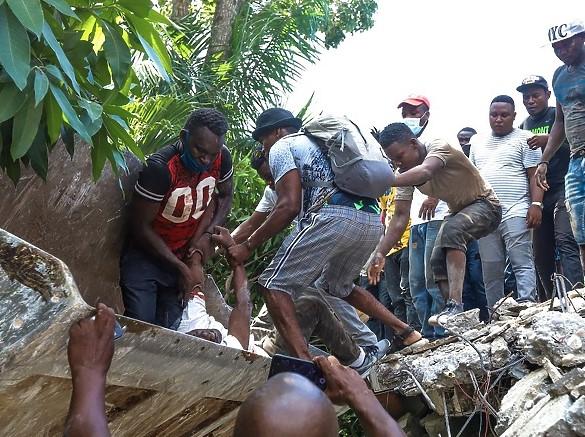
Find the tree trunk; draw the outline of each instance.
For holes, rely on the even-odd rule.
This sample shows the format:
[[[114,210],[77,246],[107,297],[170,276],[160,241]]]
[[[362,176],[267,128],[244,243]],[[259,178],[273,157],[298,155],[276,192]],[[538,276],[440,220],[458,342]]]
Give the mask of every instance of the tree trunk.
[[[230,44],[233,31],[233,24],[245,0],[217,0],[211,31],[209,47],[206,58],[206,64],[215,54],[222,53],[222,58],[226,58],[230,53]]]
[[[191,2],[191,0],[172,0],[172,7],[171,18],[176,21],[188,15]]]

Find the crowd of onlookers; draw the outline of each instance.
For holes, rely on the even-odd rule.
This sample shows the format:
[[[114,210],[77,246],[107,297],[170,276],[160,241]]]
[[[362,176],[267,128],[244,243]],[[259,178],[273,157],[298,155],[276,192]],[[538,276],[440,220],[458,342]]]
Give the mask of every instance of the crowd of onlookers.
[[[284,108],[270,108],[259,115],[252,136],[261,146],[252,153],[252,165],[268,184],[253,214],[232,233],[222,227],[230,210],[233,192],[231,155],[223,140],[229,127],[222,113],[209,108],[193,111],[176,141],[149,157],[135,185],[128,239],[120,261],[120,281],[127,316],[227,345],[270,355],[279,352],[310,360],[315,355],[308,342],[316,336],[335,358],[315,360],[326,376],[331,400],[352,405],[368,429],[377,435],[400,433],[357,375],[367,376],[375,362],[392,349],[410,345],[425,337],[432,340],[447,335],[452,318],[474,307],[486,323],[502,298],[514,298],[520,306],[551,298],[560,280],[570,287],[582,283],[585,254],[585,27],[581,21],[552,26],[548,36],[556,55],[563,63],[551,77],[557,108],[548,106],[551,90],[544,76],[528,76],[516,87],[529,114],[524,121],[517,120],[514,98],[501,94],[485,105],[490,129],[464,127],[457,135],[460,144],[452,145],[440,138],[447,134],[433,124],[429,99],[416,94],[398,103],[403,118],[369,134],[345,118],[319,118],[303,129],[302,121]],[[337,432],[330,403],[311,386],[294,381],[290,375],[273,380],[257,391],[239,411],[236,435],[267,435],[280,426],[302,426],[292,414],[282,416],[282,405],[273,399],[311,398],[315,408],[295,411],[323,435]],[[102,324],[107,332],[114,315],[102,306],[94,323],[83,321],[73,327],[69,352],[74,383],[70,425],[96,412],[95,406],[104,394],[94,387],[103,385],[113,346],[95,327]],[[250,325],[251,305],[245,265],[254,250],[278,234],[292,229],[257,283],[266,306]],[[208,302],[224,303],[220,292],[209,286],[204,269],[207,259],[223,253],[232,268],[230,287],[236,304],[222,316],[208,314]],[[104,343],[98,371],[86,372],[75,346],[76,331],[87,331],[95,346]],[[330,147],[336,142],[359,154],[365,146],[378,148],[380,159],[338,161]],[[381,175],[391,164],[396,171],[383,181],[387,192],[368,196],[380,182]],[[94,425],[107,430],[104,416]],[[348,166],[366,162],[358,171]],[[263,414],[267,408],[276,415]]]

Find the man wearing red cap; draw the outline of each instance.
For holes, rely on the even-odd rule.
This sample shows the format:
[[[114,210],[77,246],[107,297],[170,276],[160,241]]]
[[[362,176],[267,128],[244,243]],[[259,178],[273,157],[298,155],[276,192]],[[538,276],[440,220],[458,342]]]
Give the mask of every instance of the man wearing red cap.
[[[448,207],[446,203],[425,195],[418,190],[414,190],[412,204],[410,211],[411,227],[409,246],[409,282],[413,303],[422,325],[423,336],[431,338],[444,336],[444,330],[441,326],[433,327],[428,322],[430,317],[440,312],[445,307],[445,300],[435,281],[431,266],[431,256],[437,235],[443,221],[448,212]],[[416,137],[423,143],[428,143],[436,139],[428,129],[428,125],[430,118],[430,100],[424,95],[410,95],[398,105],[403,118],[402,122],[407,125]]]

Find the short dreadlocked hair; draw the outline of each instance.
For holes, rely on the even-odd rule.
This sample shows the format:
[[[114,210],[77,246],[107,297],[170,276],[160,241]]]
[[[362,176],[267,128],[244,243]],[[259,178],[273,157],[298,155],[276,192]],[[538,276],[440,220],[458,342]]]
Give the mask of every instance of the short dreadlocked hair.
[[[223,113],[215,109],[209,108],[204,108],[202,109],[197,109],[191,113],[184,127],[189,133],[194,133],[194,130],[199,127],[206,127],[216,135],[221,136],[225,135],[229,127],[226,119]]]
[[[410,129],[407,125],[403,123],[398,122],[387,125],[379,135],[379,142],[383,148],[387,148],[392,144],[396,142],[404,143],[415,137]]]

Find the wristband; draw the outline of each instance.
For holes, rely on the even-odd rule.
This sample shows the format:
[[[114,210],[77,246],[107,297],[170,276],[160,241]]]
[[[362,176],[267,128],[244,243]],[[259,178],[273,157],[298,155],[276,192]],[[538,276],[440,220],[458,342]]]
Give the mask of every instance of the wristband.
[[[549,161],[540,161],[538,164],[538,166],[542,164],[544,164],[548,166],[549,165]]]
[[[200,255],[202,263],[204,259],[204,255],[203,252],[199,249],[193,249],[192,252],[191,257],[196,254],[198,253]]]
[[[543,203],[538,201],[534,201],[530,204],[532,205],[540,207],[542,210],[543,206]]]

